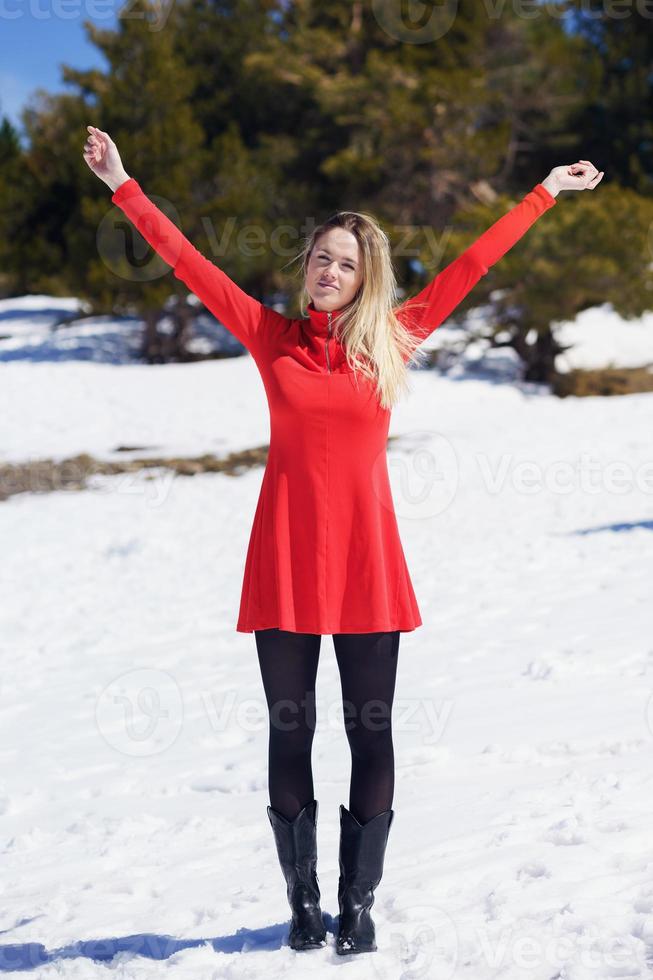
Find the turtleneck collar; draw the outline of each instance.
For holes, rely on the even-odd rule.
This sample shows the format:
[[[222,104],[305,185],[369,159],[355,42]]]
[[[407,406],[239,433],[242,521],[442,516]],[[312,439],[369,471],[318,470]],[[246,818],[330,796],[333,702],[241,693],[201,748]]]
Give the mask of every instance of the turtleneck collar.
[[[336,322],[342,311],[341,310],[327,311],[317,311],[314,307],[312,299],[307,306],[308,318],[310,321],[313,332],[318,335],[327,337],[329,333],[329,321],[331,324],[331,336],[334,336],[335,326]]]

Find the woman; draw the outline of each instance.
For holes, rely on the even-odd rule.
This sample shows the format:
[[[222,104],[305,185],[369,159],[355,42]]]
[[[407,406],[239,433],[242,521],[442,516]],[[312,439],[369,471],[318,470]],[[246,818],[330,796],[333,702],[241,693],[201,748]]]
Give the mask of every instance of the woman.
[[[202,256],[127,174],[109,134],[90,125],[83,156],[91,170],[113,190],[112,199],[183,282],[252,354],[262,377],[270,409],[271,441],[246,558],[237,631],[254,633],[269,715],[269,814],[292,914],[289,942],[294,949],[313,949],[326,943],[316,868],[316,809],[311,766],[316,675],[322,634],[332,634],[339,670],[352,763],[349,808],[340,805],[338,954],[376,950],[372,909],[393,816],[394,764],[391,720],[400,633],[415,630],[422,622],[400,541],[386,465],[386,444],[392,406],[407,385],[408,366],[418,359],[418,347],[454,309],[495,262],[554,204],[560,189],[594,189],[604,176],[588,160],[557,167],[416,296],[399,307],[389,241],[373,216],[341,211],[313,231],[302,250],[306,318],[287,318],[243,292],[223,271]]]

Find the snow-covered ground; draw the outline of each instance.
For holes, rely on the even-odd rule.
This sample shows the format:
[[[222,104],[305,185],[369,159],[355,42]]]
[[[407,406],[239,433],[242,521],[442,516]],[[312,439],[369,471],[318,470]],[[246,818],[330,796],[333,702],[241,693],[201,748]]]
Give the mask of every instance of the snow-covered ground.
[[[652,394],[559,400],[537,387],[415,370],[411,394],[393,412],[389,468],[402,539],[425,625],[401,638],[394,718],[396,770],[395,817],[374,909],[379,952],[342,959],[332,947],[296,954],[287,945],[289,911],[267,814],[267,721],[253,635],[234,632],[246,549],[263,470],[182,478],[163,471],[94,479],[90,490],[17,495],[0,504],[0,862],[0,970],[45,978],[156,977],[203,980],[333,975],[340,969],[357,978],[589,980],[650,977],[653,972],[653,605],[651,591],[653,524]],[[268,442],[269,424],[263,387],[251,357],[152,368],[130,362],[139,337],[135,321],[87,323],[77,338],[64,327],[54,341],[48,325],[67,302],[44,297],[0,303],[0,462],[65,457],[84,451],[109,460],[119,445],[145,446],[154,454],[223,453]],[[349,760],[332,639],[325,636],[318,676],[318,723],[313,753],[318,815],[319,878],[327,920],[337,917],[338,803],[348,803]],[[622,323],[602,309],[593,311],[600,351],[583,339],[592,367],[632,341],[632,365],[653,362],[653,324]]]

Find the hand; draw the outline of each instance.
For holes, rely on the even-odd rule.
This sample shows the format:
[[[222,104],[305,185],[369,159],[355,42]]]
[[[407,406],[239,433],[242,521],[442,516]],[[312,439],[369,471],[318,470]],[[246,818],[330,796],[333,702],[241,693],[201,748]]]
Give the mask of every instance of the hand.
[[[90,169],[114,191],[129,177],[124,168],[116,146],[107,133],[100,130],[90,124],[87,128],[89,132],[84,149],[84,158]]]
[[[546,179],[553,184],[557,190],[594,190],[604,176],[604,171],[599,172],[597,168],[588,160],[581,160],[571,165],[564,165],[554,168]]]

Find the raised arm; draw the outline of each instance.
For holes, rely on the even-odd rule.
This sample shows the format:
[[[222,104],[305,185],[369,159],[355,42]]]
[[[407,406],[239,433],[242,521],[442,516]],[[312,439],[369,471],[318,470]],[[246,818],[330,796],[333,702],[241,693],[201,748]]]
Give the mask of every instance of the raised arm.
[[[252,354],[258,342],[260,330],[265,330],[264,324],[266,309],[260,302],[246,293],[217,266],[200,253],[165,214],[147,197],[135,179],[130,178],[113,193],[112,200],[134,224],[142,236],[173,269],[174,273]]]
[[[112,200],[133,223],[142,236],[173,269],[174,273],[251,353],[255,354],[269,327],[268,316],[274,312],[246,293],[217,266],[199,252],[172,221],[148,198],[136,180],[126,174],[114,143],[106,133],[89,126],[88,149],[84,156],[89,166],[113,191]]]
[[[456,308],[493,264],[497,262],[523,235],[544,212],[556,204],[556,198],[539,182],[521,201],[493,224],[467,249],[447,266],[418,294],[403,303],[396,312],[400,319],[422,343]]]

